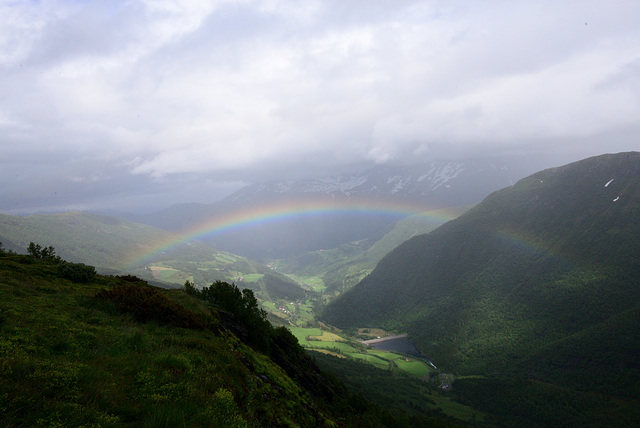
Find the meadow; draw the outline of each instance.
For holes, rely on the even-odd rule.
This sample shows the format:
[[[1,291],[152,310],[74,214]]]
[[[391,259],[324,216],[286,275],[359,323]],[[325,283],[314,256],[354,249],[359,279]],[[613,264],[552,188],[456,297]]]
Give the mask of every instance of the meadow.
[[[356,340],[318,328],[309,328],[290,326],[289,328],[303,348],[310,351],[321,351],[325,354],[342,357],[372,365],[377,368],[391,371],[397,370],[416,378],[421,379],[427,378],[433,371],[425,361],[412,357],[388,351],[382,351],[370,348]]]

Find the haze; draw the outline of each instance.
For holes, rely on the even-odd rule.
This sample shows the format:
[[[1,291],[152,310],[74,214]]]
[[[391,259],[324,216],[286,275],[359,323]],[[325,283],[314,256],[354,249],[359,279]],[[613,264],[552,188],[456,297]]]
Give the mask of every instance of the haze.
[[[2,1],[0,9],[0,212],[11,214],[73,210],[153,210],[181,202],[213,202],[244,185],[257,181],[326,174],[365,168],[378,163],[400,163],[506,155],[545,156],[549,167],[603,153],[637,150],[640,127],[640,2],[470,1],[57,1]]]

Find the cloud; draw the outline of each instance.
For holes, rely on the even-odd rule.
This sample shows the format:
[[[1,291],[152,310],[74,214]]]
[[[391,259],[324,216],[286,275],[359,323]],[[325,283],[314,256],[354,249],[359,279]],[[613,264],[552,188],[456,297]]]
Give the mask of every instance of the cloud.
[[[76,176],[76,186],[104,183],[103,193],[122,182],[137,183],[139,195],[170,179],[238,183],[276,176],[273,171],[311,171],[372,163],[411,161],[518,150],[554,153],[562,141],[562,150],[578,158],[602,152],[633,149],[640,126],[640,55],[639,5],[634,2],[565,2],[367,1],[342,2],[336,1],[85,1],[47,0],[39,2],[4,2],[0,4],[0,140],[6,159],[20,159],[21,169],[38,169],[49,182]],[[83,167],[118,171],[118,181],[110,174],[85,175]],[[10,185],[17,162],[6,162],[5,184]]]

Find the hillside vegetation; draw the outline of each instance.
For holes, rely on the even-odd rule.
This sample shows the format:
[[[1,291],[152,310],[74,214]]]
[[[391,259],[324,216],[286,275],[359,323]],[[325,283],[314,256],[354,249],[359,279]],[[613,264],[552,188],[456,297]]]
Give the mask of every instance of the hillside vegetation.
[[[455,207],[446,209],[429,211],[419,214],[409,216],[397,221],[393,228],[380,236],[374,235],[366,239],[345,244],[335,248],[319,251],[307,252],[291,258],[274,261],[269,264],[279,271],[295,277],[304,278],[316,278],[326,298],[333,297],[352,287],[373,270],[377,263],[388,253],[403,242],[415,236],[428,233],[447,221],[456,217],[466,211],[469,207]]]
[[[76,212],[58,214],[34,215],[26,217],[0,215],[0,240],[8,250],[25,253],[29,242],[45,242],[56,248],[62,258],[68,261],[93,265],[100,273],[117,274],[131,273],[151,282],[168,287],[179,287],[187,280],[204,286],[218,280],[242,282],[265,298],[301,299],[305,297],[305,292],[287,277],[246,258],[212,248],[195,240],[164,251],[151,251],[161,243],[181,241],[179,236],[160,229],[115,217]],[[150,255],[144,258],[138,256],[146,250]]]
[[[448,423],[421,415],[393,414],[393,407],[383,409],[350,392],[344,385],[318,369],[286,329],[270,327],[249,289],[241,291],[231,284],[218,282],[202,290],[195,290],[189,283],[184,290],[168,290],[153,287],[133,276],[109,277],[98,275],[82,282],[67,279],[57,268],[63,260],[39,258],[0,251],[0,425],[9,427],[32,426],[140,427],[209,426],[239,427],[254,426],[408,426]]]
[[[493,193],[479,205],[427,235],[415,237],[389,253],[365,279],[324,310],[323,320],[340,327],[383,327],[389,329],[406,329],[417,346],[440,366],[462,375],[476,375],[455,383],[458,397],[507,421],[535,425],[630,423],[640,415],[639,313],[640,241],[640,152],[598,156],[558,168],[542,171],[518,182],[515,186]]]

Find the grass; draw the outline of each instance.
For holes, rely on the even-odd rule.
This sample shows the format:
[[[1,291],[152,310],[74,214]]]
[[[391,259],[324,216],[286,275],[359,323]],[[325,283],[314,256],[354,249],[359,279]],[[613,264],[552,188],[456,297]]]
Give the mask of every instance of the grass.
[[[378,350],[371,348],[362,348],[360,344],[356,349],[353,342],[341,336],[331,332],[317,328],[310,328],[296,327],[290,326],[290,330],[298,340],[301,346],[308,350],[323,352],[332,355],[346,357],[373,365],[378,368],[387,370],[395,366],[399,370],[415,378],[422,379],[426,377],[431,371],[429,367],[422,361],[404,356],[393,352]]]
[[[415,360],[410,360],[403,358],[398,358],[392,361],[397,365],[397,367],[404,372],[421,379],[426,377],[432,371],[423,362]]]
[[[232,336],[201,328],[179,328],[164,321],[172,318],[159,314],[159,318],[140,323],[133,315],[122,312],[114,302],[96,296],[112,289],[119,279],[97,276],[94,282],[81,284],[57,278],[55,267],[31,261],[27,256],[0,256],[0,426],[183,426],[246,426],[245,420],[253,425],[284,424],[289,420],[308,420],[311,403],[303,391],[277,366],[267,358],[253,352]],[[204,304],[180,291],[149,288],[155,292],[154,307],[163,306],[173,313],[204,320],[214,318]]]
[[[434,407],[447,415],[466,422],[474,422],[481,423],[484,421],[485,417],[484,413],[478,411],[471,407],[459,403],[448,397],[433,394],[429,398],[435,402]]]
[[[326,289],[324,282],[321,276],[316,275],[310,276],[299,275],[288,273],[287,276],[305,288],[312,290],[316,292],[320,293]]]
[[[186,280],[193,281],[193,276],[185,273],[181,271],[169,267],[161,266],[154,265],[149,267],[154,277],[159,280],[165,282],[182,285]]]
[[[383,359],[388,360],[392,360],[396,359],[400,357],[400,355],[392,352],[373,349],[374,348],[368,348],[367,351],[368,353],[376,356]]]
[[[244,282],[250,283],[255,282],[256,282],[264,277],[264,274],[259,274],[255,273],[257,274],[244,274],[246,275],[238,274],[244,278]]]
[[[309,336],[309,340],[331,341],[344,341],[346,340],[342,337],[337,335],[337,334],[326,331],[322,331],[322,335],[311,335]]]
[[[289,327],[289,329],[294,335],[297,339],[300,344],[304,347],[308,347],[307,336],[312,335],[321,336],[323,331],[318,328],[311,328],[293,327]]]
[[[348,353],[347,356],[355,360],[359,360],[372,365],[378,368],[387,370],[391,368],[388,360],[382,359],[370,354],[366,353]]]
[[[321,348],[333,350],[340,353],[346,354],[353,353],[357,352],[357,349],[348,344],[344,342],[339,342],[317,341],[309,342],[311,348]]]

